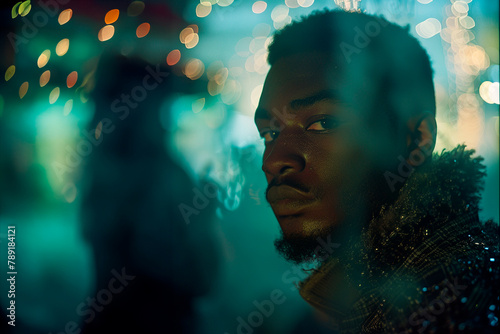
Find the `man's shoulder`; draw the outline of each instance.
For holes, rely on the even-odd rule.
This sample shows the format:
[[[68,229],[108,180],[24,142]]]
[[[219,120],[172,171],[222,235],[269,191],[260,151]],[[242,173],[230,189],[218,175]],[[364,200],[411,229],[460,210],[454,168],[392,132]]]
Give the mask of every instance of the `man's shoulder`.
[[[392,310],[389,306],[386,316],[387,322],[396,333],[423,333],[440,332],[445,329],[452,332],[488,332],[488,328],[492,332],[499,329],[498,321],[500,302],[500,258],[498,242],[498,225],[492,222],[488,222],[470,230],[463,241],[455,241],[454,247],[443,248],[441,254],[438,249],[434,249],[440,256],[432,257],[433,249],[428,248],[428,254],[422,253],[418,256],[427,257],[418,263],[424,264],[425,270],[421,270],[418,277],[414,278],[412,288],[406,297],[406,302],[402,304],[402,299],[392,305]],[[402,277],[394,276],[391,281],[403,280]]]

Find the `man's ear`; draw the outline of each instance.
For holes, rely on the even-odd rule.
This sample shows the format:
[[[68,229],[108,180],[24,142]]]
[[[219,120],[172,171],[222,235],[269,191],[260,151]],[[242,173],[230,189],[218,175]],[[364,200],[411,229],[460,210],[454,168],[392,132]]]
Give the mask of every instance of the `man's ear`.
[[[408,124],[411,132],[407,143],[408,153],[407,161],[412,167],[417,167],[430,160],[436,143],[437,127],[436,119],[434,114],[429,112],[425,112],[414,122],[415,119],[410,120]]]

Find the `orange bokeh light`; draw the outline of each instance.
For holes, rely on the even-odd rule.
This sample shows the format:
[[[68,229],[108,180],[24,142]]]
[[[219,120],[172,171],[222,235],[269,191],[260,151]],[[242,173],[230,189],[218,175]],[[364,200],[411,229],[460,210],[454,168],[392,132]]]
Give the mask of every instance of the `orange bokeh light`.
[[[142,38],[146,36],[149,33],[150,29],[150,24],[148,23],[143,23],[139,25],[136,31],[136,34],[138,38]]]
[[[24,82],[20,87],[19,91],[19,95],[21,99],[25,96],[27,92],[29,87],[29,83],[28,82]]]
[[[40,77],[40,87],[43,87],[49,82],[51,74],[50,70],[46,70],[45,73],[44,71]]]
[[[117,21],[117,20],[119,16],[119,10],[117,9],[112,9],[106,13],[105,18],[104,20],[106,24],[111,24]]]
[[[78,78],[78,73],[75,71],[74,71],[70,73],[67,78],[67,86],[68,88],[72,88],[76,83]]]
[[[173,50],[167,55],[167,57],[166,61],[168,65],[172,66],[178,63],[181,57],[181,54],[179,50],[177,49]]]
[[[59,14],[58,21],[59,24],[62,25],[66,24],[71,18],[73,13],[72,9],[65,9]]]

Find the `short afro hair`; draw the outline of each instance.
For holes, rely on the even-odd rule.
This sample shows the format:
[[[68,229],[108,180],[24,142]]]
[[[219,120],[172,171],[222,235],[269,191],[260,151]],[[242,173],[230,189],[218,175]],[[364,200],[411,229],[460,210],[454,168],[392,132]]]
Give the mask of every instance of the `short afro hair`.
[[[268,63],[272,66],[282,58],[289,56],[307,52],[315,52],[326,53],[336,65],[361,68],[361,80],[369,77],[374,86],[373,96],[377,99],[375,106],[383,106],[395,120],[403,120],[418,112],[425,111],[430,112],[435,115],[436,108],[432,69],[429,56],[415,37],[411,36],[408,27],[403,28],[380,17],[358,12],[348,12],[340,10],[326,10],[316,11],[276,32],[273,39],[268,48]]]

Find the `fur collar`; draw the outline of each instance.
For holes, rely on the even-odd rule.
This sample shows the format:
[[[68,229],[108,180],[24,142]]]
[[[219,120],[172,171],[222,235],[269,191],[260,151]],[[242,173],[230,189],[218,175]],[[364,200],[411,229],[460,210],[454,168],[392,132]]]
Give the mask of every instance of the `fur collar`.
[[[399,191],[398,196],[392,204],[382,207],[378,216],[372,219],[362,232],[362,238],[346,242],[349,246],[347,259],[332,258],[300,284],[300,295],[318,310],[341,319],[351,312],[361,312],[358,307],[351,309],[354,305],[378,305],[377,297],[371,293],[380,289],[384,282],[391,282],[397,269],[404,267],[411,272],[419,260],[426,261],[426,256],[421,256],[422,244],[426,244],[426,249],[433,249],[435,244],[443,250],[439,253],[449,257],[456,241],[465,238],[475,224],[479,224],[477,217],[478,205],[482,188],[482,179],[485,174],[481,157],[472,157],[474,150],[466,150],[463,144],[450,151],[444,151],[440,154],[434,154],[431,162],[413,172]],[[355,316],[356,321],[361,321],[364,316]],[[414,262],[415,253],[419,253],[418,259]],[[369,312],[369,308],[363,308],[364,312]],[[419,269],[425,267],[418,264]]]
[[[463,144],[450,151],[443,150],[441,154],[434,154],[431,162],[414,171],[400,190],[397,198],[392,205],[382,207],[378,216],[372,219],[363,233],[365,251],[375,254],[376,260],[382,267],[394,267],[408,256],[411,251],[425,240],[456,218],[477,211],[485,172],[481,157],[472,157],[474,150],[466,150]],[[463,228],[463,233],[467,232],[470,228]]]

